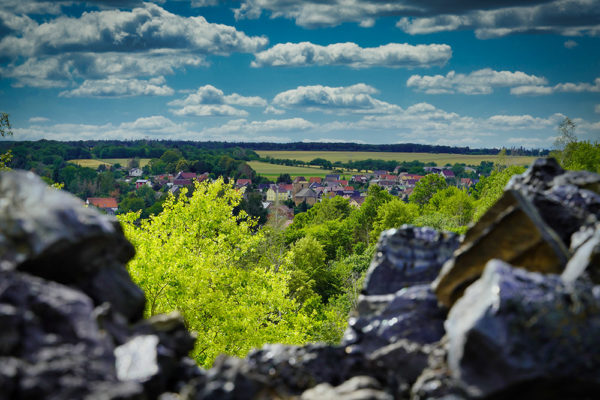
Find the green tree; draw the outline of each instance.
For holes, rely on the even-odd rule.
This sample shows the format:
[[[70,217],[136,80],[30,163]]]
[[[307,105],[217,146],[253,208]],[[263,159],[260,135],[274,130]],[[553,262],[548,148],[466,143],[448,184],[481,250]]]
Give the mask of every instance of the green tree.
[[[473,216],[473,220],[476,221],[501,197],[508,182],[513,175],[523,173],[526,168],[519,166],[511,166],[501,171],[493,171],[489,177],[483,177],[478,183],[473,191],[473,197],[477,199]]]
[[[416,184],[412,194],[410,195],[409,200],[412,203],[422,206],[429,202],[430,198],[437,192],[442,189],[446,188],[448,186],[446,180],[441,176],[437,174],[429,174],[419,180]]]
[[[292,180],[290,174],[286,173],[281,173],[277,179],[276,183],[280,183],[291,184],[292,182]]]
[[[251,349],[259,347],[265,343],[278,343],[301,344],[309,340],[312,320],[295,301],[288,296],[289,275],[284,268],[276,272],[269,268],[255,267],[247,262],[252,258],[262,240],[262,232],[253,233],[254,222],[242,212],[236,217],[232,211],[242,196],[220,179],[213,183],[196,183],[194,193],[188,198],[185,188],[177,199],[171,196],[163,203],[164,211],[136,224],[137,213],[121,217],[126,234],[136,248],[136,257],[127,265],[132,278],[146,292],[147,300],[146,316],[177,310],[181,312],[189,329],[199,335],[192,355],[201,365],[210,366],[219,353],[242,356]]]
[[[593,172],[600,172],[600,142],[592,143],[588,141],[578,141],[575,134],[576,124],[566,116],[565,119],[560,123],[558,128],[559,132],[559,136],[555,143],[556,150],[551,153],[551,156],[556,158],[565,169],[574,170],[587,170]]]
[[[11,125],[9,119],[9,115],[4,112],[0,112],[0,137],[10,136],[13,134],[11,129]],[[6,153],[0,154],[0,171],[3,170],[9,169],[7,165],[12,159],[12,154],[10,148]]]
[[[380,206],[377,212],[377,216],[373,224],[373,229],[371,233],[371,241],[376,242],[382,231],[393,228],[397,228],[405,224],[411,224],[419,214],[419,209],[417,205],[413,204],[408,204],[398,199],[394,199]]]

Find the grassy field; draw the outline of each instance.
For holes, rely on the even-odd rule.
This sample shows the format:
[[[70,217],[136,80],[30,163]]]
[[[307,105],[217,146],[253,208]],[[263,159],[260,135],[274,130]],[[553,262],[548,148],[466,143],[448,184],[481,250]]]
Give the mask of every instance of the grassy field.
[[[469,165],[479,165],[481,161],[496,161],[498,156],[490,155],[472,155],[437,153],[404,153],[382,152],[352,152],[330,151],[271,151],[255,150],[262,157],[270,157],[282,159],[294,159],[308,162],[316,158],[321,158],[326,159],[332,162],[340,161],[344,162],[370,159],[391,160],[400,162],[417,160],[423,162],[434,162],[439,166],[443,166],[447,164],[462,163]],[[537,157],[517,156],[506,157],[506,162],[510,165],[528,165]]]
[[[314,176],[319,177],[325,177],[326,174],[332,174],[331,170],[327,170],[318,168],[278,165],[257,161],[250,161],[248,163],[257,173],[270,179],[276,178],[283,173],[288,173],[291,177],[300,176],[310,177]]]
[[[103,164],[107,166],[110,166],[114,164],[119,163],[121,166],[126,167],[130,159],[124,158],[116,158],[114,159],[77,159],[69,160],[67,161],[84,167],[87,167],[97,169],[98,166]],[[140,167],[147,165],[150,160],[149,158],[139,158]]]

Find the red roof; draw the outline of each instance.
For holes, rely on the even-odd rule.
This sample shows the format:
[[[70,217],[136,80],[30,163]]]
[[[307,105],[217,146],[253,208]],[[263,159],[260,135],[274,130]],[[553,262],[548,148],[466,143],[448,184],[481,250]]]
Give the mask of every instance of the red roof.
[[[344,190],[353,191],[354,189],[354,187],[352,186],[346,186],[345,185]]]
[[[442,173],[445,177],[453,177],[455,176],[453,172],[454,171],[448,170],[443,170]]]
[[[115,198],[109,197],[111,198],[87,198],[87,203],[99,208],[118,208],[117,200]]]
[[[238,179],[236,182],[237,185],[242,186],[247,185],[251,185],[252,183],[251,179]]]
[[[309,183],[313,183],[315,182],[320,183],[322,182],[322,178],[320,177],[310,177],[309,179]]]
[[[180,172],[177,177],[179,179],[191,179],[196,178],[196,173],[192,172]]]

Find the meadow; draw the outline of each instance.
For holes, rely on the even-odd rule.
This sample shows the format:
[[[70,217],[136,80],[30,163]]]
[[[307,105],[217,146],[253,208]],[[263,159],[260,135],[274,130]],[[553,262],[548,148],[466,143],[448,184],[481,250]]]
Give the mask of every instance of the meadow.
[[[102,164],[108,167],[117,163],[122,166],[126,167],[131,159],[125,158],[116,158],[112,159],[76,159],[68,160],[67,162],[73,163],[78,165],[82,167],[86,167],[96,169]],[[147,165],[150,160],[149,158],[142,158],[138,160],[141,168]]]
[[[272,180],[277,178],[280,174],[285,173],[290,174],[291,177],[299,176],[312,177],[325,177],[326,174],[332,174],[331,170],[309,167],[303,167],[280,165],[257,161],[249,161],[248,165],[257,172],[256,173]]]
[[[478,165],[483,161],[490,161],[494,162],[498,160],[498,156],[492,155],[473,155],[441,153],[406,153],[384,152],[366,152],[322,151],[276,151],[254,150],[262,157],[270,157],[280,159],[293,159],[308,162],[316,158],[322,158],[334,162],[339,161],[344,162],[371,159],[375,159],[400,162],[417,160],[426,163],[431,162],[435,162],[437,166],[443,166],[447,164],[462,163],[469,165]],[[508,165],[528,165],[534,161],[537,157],[525,156],[508,156],[504,159]]]

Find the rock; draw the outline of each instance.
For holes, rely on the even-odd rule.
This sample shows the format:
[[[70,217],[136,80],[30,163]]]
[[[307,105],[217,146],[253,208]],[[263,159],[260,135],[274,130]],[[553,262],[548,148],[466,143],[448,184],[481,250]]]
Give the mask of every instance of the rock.
[[[453,257],[445,263],[439,275],[432,285],[440,302],[449,308],[460,297],[466,287],[479,278],[485,265],[490,259],[495,258],[521,266],[529,270],[550,273],[560,273],[568,260],[568,250],[556,232],[546,224],[530,201],[517,190],[508,190],[494,206],[484,214],[476,224],[468,230],[463,241]]]
[[[447,311],[439,307],[437,299],[428,285],[417,285],[399,291],[393,295],[381,296],[359,296],[358,316],[349,318],[349,324],[342,343],[347,346],[351,345],[366,354],[402,339],[406,339],[416,343],[426,344],[438,341],[445,334],[443,325]],[[378,306],[370,305],[373,300]]]
[[[567,264],[561,276],[562,280],[566,282],[572,282],[584,276],[592,280],[596,285],[600,284],[600,224],[597,224],[594,228],[588,229],[583,232],[579,232],[573,241],[576,248],[574,254]]]
[[[557,275],[546,275],[515,268],[499,260],[492,260],[487,265],[481,278],[470,286],[450,311],[445,325],[449,342],[448,351],[448,363],[452,375],[473,397],[481,397],[511,393],[518,387],[528,386],[556,388],[548,392],[554,397],[575,395],[574,387],[582,387],[600,389],[600,350],[597,339],[600,334],[600,290],[596,290],[590,282],[580,280],[565,285]],[[592,393],[588,392],[574,398],[584,398]]]
[[[428,227],[419,228],[405,225],[401,228],[388,230],[382,233],[379,239],[375,256],[366,275],[363,293],[369,295],[386,294],[393,293],[405,287],[421,284],[428,284],[434,280],[445,261],[451,257],[453,252],[458,246],[458,236],[450,232],[440,232]]]
[[[302,400],[334,400],[338,399],[349,400],[393,400],[394,398],[391,394],[387,393],[383,390],[382,386],[378,381],[371,377],[365,376],[356,376],[336,387],[334,387],[327,383],[320,384],[304,392],[300,398]]]
[[[80,200],[64,191],[50,188],[39,178],[32,173],[23,171],[0,172],[0,269],[15,269],[81,289],[99,305],[107,300],[132,321],[142,318],[145,300],[142,291],[130,280],[124,265],[134,254],[133,247],[126,239],[118,222],[113,218],[102,214],[93,208],[86,208]]]
[[[115,370],[115,363],[110,342],[96,324],[91,299],[82,293],[64,285],[16,271],[2,271],[0,275],[0,319],[3,323],[0,336],[3,340],[0,353],[0,381],[8,394],[6,398],[43,398],[50,399],[81,398],[98,395],[96,386],[109,383],[117,390],[127,390],[132,393],[141,393],[141,389],[136,390],[118,381]]]

